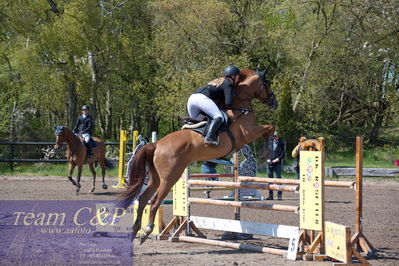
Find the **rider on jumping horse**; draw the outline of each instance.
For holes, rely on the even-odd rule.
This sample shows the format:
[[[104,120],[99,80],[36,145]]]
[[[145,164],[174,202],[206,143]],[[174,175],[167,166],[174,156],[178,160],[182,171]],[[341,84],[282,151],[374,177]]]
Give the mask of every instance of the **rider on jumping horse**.
[[[84,140],[83,143],[85,146],[87,150],[87,157],[90,158],[93,156],[90,142],[91,134],[92,136],[93,121],[92,117],[89,114],[89,108],[87,105],[83,105],[82,110],[82,115],[79,116],[77,120],[73,129],[74,133],[82,136]]]
[[[238,83],[240,74],[240,70],[234,65],[231,65],[224,69],[224,78],[216,81],[220,81],[216,83],[211,82],[207,85],[194,91],[193,94],[189,97],[187,106],[189,115],[191,118],[195,119],[199,116],[201,112],[205,113],[211,117],[212,119],[209,126],[209,130],[205,138],[204,143],[215,145],[217,145],[217,131],[223,122],[223,116],[217,103],[223,103],[227,106],[232,105],[233,95],[233,89]]]

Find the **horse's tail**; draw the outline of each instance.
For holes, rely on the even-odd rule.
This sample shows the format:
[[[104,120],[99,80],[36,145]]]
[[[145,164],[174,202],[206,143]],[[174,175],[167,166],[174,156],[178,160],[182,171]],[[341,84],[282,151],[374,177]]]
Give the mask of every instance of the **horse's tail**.
[[[123,201],[122,205],[125,207],[129,206],[139,195],[142,186],[145,180],[146,176],[146,167],[147,163],[151,165],[153,164],[153,158],[156,147],[156,143],[151,143],[145,145],[138,151],[134,157],[133,161],[130,165],[130,171],[129,182],[127,190],[120,194],[119,199]]]
[[[115,166],[114,162],[109,159],[106,158],[105,161],[105,167],[109,169],[111,169],[115,168]]]
[[[105,158],[104,162],[105,168],[109,169],[113,169],[115,168],[115,164],[112,160]],[[97,162],[96,160],[94,164],[96,169],[98,166],[98,162],[99,164],[98,159]]]

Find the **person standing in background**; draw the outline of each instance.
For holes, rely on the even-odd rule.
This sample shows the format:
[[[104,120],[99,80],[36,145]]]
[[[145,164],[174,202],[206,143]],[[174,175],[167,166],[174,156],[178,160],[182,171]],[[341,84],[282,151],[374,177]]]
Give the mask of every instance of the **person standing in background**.
[[[269,157],[267,160],[267,169],[268,177],[270,178],[274,178],[274,174],[275,174],[277,178],[281,179],[282,167],[282,163],[285,156],[285,146],[283,142],[280,139],[280,138],[276,131],[273,136],[273,141],[272,150],[269,155]],[[265,200],[274,200],[273,190],[269,190],[269,197]],[[282,200],[282,191],[278,191],[278,200]]]

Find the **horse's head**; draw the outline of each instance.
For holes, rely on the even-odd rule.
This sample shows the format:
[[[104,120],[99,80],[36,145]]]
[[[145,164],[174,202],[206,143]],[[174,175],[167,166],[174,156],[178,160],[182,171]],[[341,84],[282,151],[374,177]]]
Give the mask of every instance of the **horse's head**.
[[[263,72],[257,71],[255,72],[258,76],[259,80],[256,90],[258,91],[254,93],[254,98],[256,98],[263,102],[263,103],[268,105],[268,106],[274,110],[278,108],[278,103],[275,95],[271,89],[270,81],[267,79],[266,75],[268,71],[269,67],[267,67]]]
[[[56,136],[56,142],[55,147],[56,149],[60,147],[66,140],[65,127],[63,126],[56,126],[54,127]]]

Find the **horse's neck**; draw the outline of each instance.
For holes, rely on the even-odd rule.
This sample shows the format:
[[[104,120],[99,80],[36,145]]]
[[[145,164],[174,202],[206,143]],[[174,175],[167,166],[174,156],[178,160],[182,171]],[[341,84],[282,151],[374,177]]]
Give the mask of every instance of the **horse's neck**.
[[[240,99],[236,100],[231,106],[231,109],[245,109],[252,110],[252,104],[250,99],[241,100]]]
[[[76,147],[80,142],[79,137],[74,134],[75,133],[69,132],[68,131],[67,138],[67,142],[68,148],[72,153]]]

